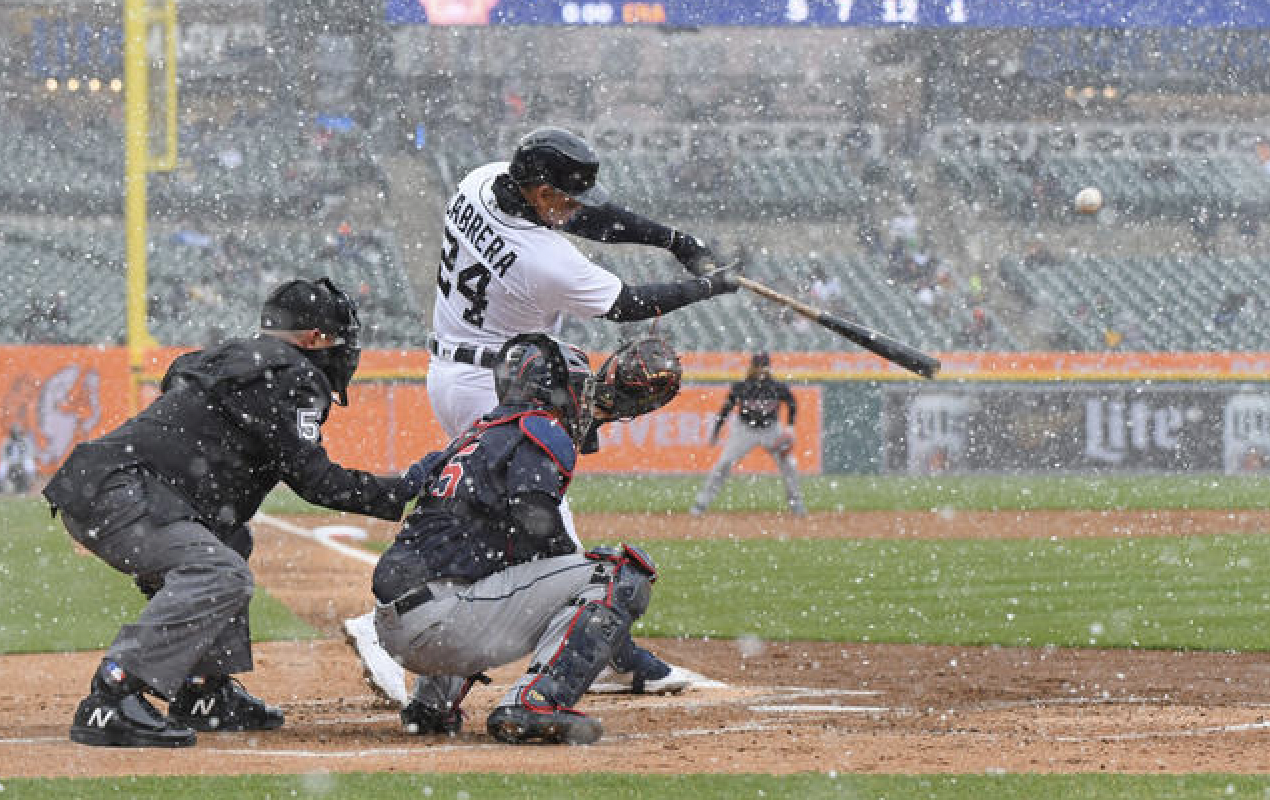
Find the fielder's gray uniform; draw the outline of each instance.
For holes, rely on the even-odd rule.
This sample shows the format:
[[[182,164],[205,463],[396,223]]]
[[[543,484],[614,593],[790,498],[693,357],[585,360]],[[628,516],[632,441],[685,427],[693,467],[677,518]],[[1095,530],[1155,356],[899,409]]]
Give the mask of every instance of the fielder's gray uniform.
[[[771,378],[762,366],[743,381],[733,384],[724,405],[718,415],[712,436],[713,441],[735,405],[739,411],[720,456],[699,493],[691,510],[695,514],[703,513],[712,503],[735,465],[754,448],[761,447],[771,455],[778,467],[785,486],[788,506],[796,514],[805,514],[805,507],[798,481],[796,466],[792,457],[792,436],[778,422],[779,407],[783,402],[788,408],[788,425],[792,427],[797,409],[792,393],[786,385]]]

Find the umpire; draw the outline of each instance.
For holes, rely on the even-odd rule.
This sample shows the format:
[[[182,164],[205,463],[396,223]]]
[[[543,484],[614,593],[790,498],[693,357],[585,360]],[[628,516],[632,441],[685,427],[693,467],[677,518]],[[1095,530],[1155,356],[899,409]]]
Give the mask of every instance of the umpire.
[[[283,724],[283,712],[248,694],[232,675],[253,669],[247,608],[253,593],[253,577],[247,565],[253,538],[246,523],[280,480],[313,504],[396,521],[423,482],[417,464],[400,477],[379,477],[332,463],[323,447],[320,428],[334,401],[347,405],[347,388],[360,359],[357,310],[347,295],[326,279],[291,280],[271,291],[263,305],[260,334],[179,356],[162,381],[162,394],[142,412],[102,438],[77,445],[43,492],[73,538],[112,567],[131,576],[150,600],[136,621],[122,628],[92,678],[90,694],[78,705],[69,738],[86,745],[180,747],[194,744],[197,731],[276,729]],[[172,700],[165,716],[147,700],[147,692]]]

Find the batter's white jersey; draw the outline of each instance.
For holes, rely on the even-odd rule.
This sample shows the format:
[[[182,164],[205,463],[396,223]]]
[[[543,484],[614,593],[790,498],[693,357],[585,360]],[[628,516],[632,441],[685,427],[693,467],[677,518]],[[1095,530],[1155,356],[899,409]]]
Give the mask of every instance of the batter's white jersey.
[[[623,286],[619,278],[585,257],[562,233],[499,210],[493,195],[493,179],[507,171],[507,162],[497,162],[476,169],[462,180],[446,207],[443,244],[432,323],[433,334],[444,343],[498,347],[518,333],[555,332],[564,313],[585,319],[605,314],[612,306]]]
[[[583,255],[562,233],[507,213],[498,207],[492,191],[495,177],[507,172],[508,162],[497,162],[478,168],[462,180],[446,207],[443,250],[438,270],[432,334],[440,352],[431,358],[426,386],[433,411],[449,438],[455,437],[498,404],[492,369],[450,358],[455,349],[467,345],[485,351],[496,351],[509,339],[520,333],[558,332],[564,313],[587,319],[603,315],[611,308],[622,288],[621,280]],[[563,501],[560,510],[572,539],[578,541],[568,503]]]

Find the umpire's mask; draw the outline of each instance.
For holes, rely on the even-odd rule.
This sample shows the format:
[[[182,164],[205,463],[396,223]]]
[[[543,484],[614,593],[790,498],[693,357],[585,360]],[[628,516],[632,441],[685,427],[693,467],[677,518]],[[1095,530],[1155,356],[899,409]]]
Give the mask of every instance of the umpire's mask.
[[[260,325],[262,330],[291,331],[295,332],[316,329],[335,340],[334,346],[322,349],[303,349],[304,354],[326,377],[340,405],[348,405],[347,388],[358,366],[361,352],[359,342],[360,325],[355,306],[349,296],[325,277],[314,281],[298,279],[286,282],[272,291],[263,305]]]

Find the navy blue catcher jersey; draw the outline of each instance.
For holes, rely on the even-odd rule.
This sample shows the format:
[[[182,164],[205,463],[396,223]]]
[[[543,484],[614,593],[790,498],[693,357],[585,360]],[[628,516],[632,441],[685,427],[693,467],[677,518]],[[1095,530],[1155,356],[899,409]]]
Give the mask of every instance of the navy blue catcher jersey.
[[[447,578],[475,581],[518,563],[574,552],[575,546],[562,527],[557,536],[531,536],[518,528],[509,509],[514,497],[538,494],[558,505],[566,492],[576,461],[576,447],[571,437],[553,417],[541,411],[499,407],[456,438],[446,451],[449,455],[437,471],[375,571],[374,594],[385,602],[432,579]]]

